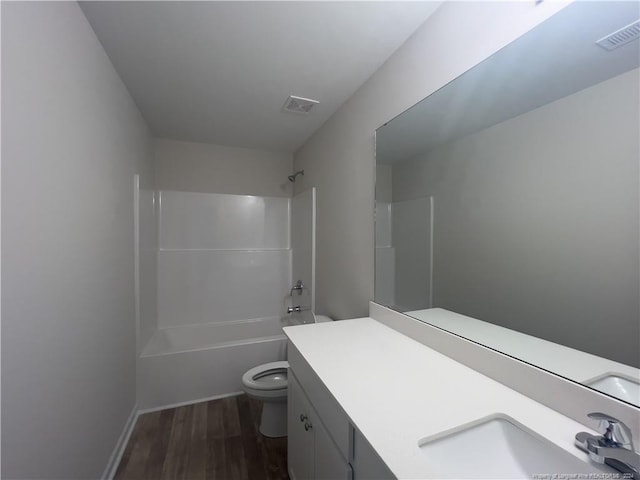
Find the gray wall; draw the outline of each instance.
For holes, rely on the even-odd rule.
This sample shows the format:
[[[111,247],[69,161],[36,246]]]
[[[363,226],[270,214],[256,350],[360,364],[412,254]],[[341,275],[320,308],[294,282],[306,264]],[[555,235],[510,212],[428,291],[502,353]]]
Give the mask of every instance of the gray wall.
[[[424,309],[432,307],[431,296],[432,223],[431,212],[431,197],[421,197],[392,203],[392,241],[395,262],[393,273],[395,277],[394,282],[394,307],[403,311]]]
[[[317,240],[316,311],[338,319],[368,315],[368,303],[374,295],[374,180],[375,176],[374,139],[375,129],[473,66],[566,5],[548,1],[537,6],[530,2],[447,2],[442,5],[425,23],[294,155],[294,169],[305,169],[305,175],[296,182],[295,191],[300,192],[312,186],[317,186]]]
[[[133,173],[141,173],[143,187],[152,185],[152,146],[148,129],[76,2],[2,2],[2,455],[2,478],[95,478],[101,476],[135,403],[135,345],[133,195]]]
[[[376,168],[375,199],[379,202],[385,202],[389,203],[392,202],[392,165],[377,165]]]
[[[286,178],[292,173],[293,155],[289,153],[272,152],[242,148],[228,147],[209,144],[161,139],[155,139],[155,157],[156,185],[159,190],[170,190],[212,193],[242,194],[264,196],[291,197],[292,185]]]
[[[434,258],[434,305],[452,310],[634,366],[639,366],[640,312],[638,302],[639,280],[638,201],[640,106],[638,69],[632,71],[477,133],[439,147],[415,160],[393,165],[393,201],[435,195]]]

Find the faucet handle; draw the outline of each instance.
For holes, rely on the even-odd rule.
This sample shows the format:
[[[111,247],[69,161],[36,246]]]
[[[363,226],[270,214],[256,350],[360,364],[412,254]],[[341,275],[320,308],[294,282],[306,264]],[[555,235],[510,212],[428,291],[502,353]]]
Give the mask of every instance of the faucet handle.
[[[607,440],[623,446],[627,448],[633,449],[632,436],[630,429],[621,421],[606,414],[599,412],[588,413],[588,417],[599,421],[599,430]]]
[[[302,291],[307,287],[303,284],[302,280],[297,280],[296,284],[291,288],[290,292],[290,296],[293,296],[293,292],[296,291],[298,292],[298,295],[302,295]]]

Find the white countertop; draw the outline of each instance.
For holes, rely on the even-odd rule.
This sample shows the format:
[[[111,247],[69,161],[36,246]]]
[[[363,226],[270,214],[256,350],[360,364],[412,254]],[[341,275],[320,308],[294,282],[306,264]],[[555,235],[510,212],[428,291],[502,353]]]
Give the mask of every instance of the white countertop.
[[[594,379],[607,374],[618,374],[633,379],[636,383],[640,383],[640,370],[636,368],[533,336],[440,308],[428,309],[406,312],[407,315],[492,348],[575,381],[586,384],[590,383]],[[634,403],[640,406],[640,399],[635,399]]]
[[[438,469],[423,455],[418,446],[419,440],[497,413],[505,414],[577,457],[588,463],[588,456],[574,446],[574,435],[581,431],[595,432],[573,420],[421,344],[370,318],[361,318],[327,323],[295,326],[284,328],[286,334],[332,394],[355,426],[364,436],[397,478],[427,478],[437,475]]]

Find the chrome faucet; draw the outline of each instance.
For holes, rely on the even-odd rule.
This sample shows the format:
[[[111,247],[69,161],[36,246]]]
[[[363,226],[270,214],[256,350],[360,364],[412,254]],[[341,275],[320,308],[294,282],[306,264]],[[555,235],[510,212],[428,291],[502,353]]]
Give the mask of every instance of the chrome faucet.
[[[293,296],[293,292],[296,291],[298,292],[298,295],[302,295],[302,291],[306,288],[302,281],[303,280],[298,280],[295,285],[291,288],[290,292],[290,296]]]
[[[577,447],[587,452],[592,460],[601,464],[606,464],[625,474],[625,478],[631,478],[635,480],[640,480],[640,455],[635,450],[630,429],[622,422],[604,413],[596,412],[588,414],[589,418],[599,420],[599,429],[603,434],[597,437],[586,432],[577,433],[575,437],[575,443]]]

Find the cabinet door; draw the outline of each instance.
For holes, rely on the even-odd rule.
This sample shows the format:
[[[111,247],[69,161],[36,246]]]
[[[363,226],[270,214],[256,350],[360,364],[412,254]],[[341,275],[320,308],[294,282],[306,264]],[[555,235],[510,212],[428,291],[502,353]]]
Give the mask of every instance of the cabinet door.
[[[390,480],[396,478],[380,458],[373,448],[359,431],[355,430],[353,436],[353,456],[352,463],[354,474],[354,480]]]
[[[315,480],[352,480],[352,471],[351,466],[342,456],[329,435],[327,431],[319,421],[315,421],[313,425],[315,441]]]
[[[310,418],[311,410],[310,406],[301,388],[291,371],[289,371],[288,378],[288,459],[288,469],[291,480],[310,480],[315,478],[314,467],[314,430],[312,426],[313,420]]]

